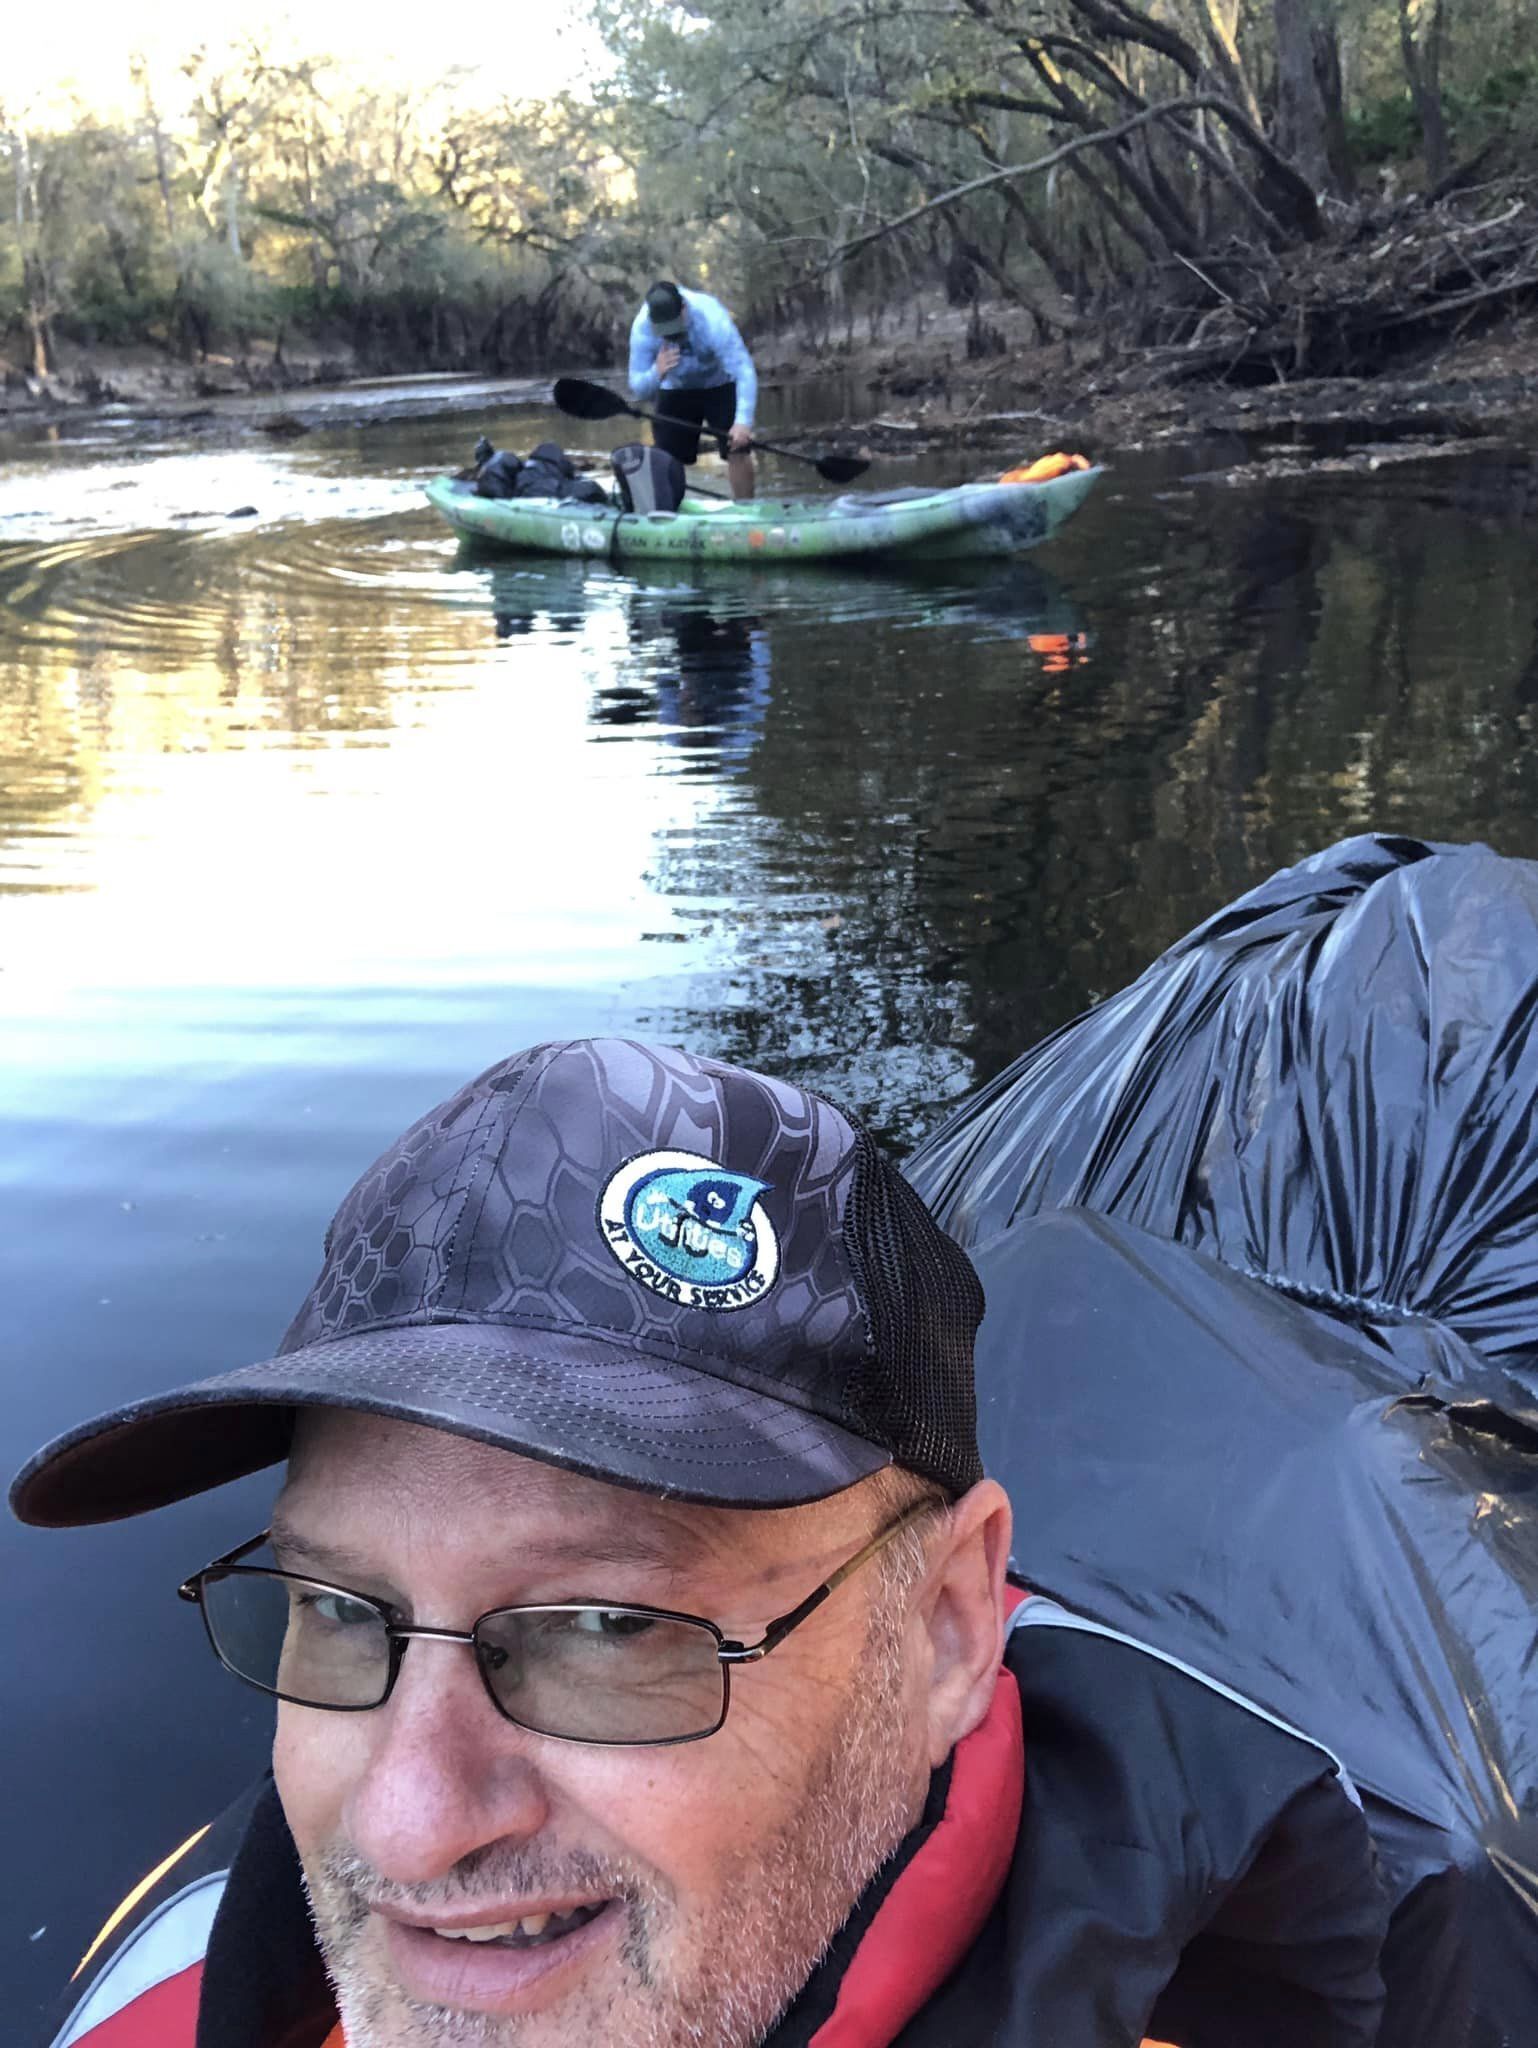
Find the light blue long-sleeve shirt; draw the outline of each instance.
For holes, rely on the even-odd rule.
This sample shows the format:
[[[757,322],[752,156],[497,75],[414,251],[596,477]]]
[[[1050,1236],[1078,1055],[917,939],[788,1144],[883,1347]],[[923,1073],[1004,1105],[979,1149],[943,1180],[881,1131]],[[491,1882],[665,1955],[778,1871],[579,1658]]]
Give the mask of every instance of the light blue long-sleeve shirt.
[[[686,310],[687,333],[675,339],[682,352],[680,363],[664,377],[656,369],[657,354],[670,338],[658,334],[643,303],[632,325],[628,381],[632,396],[642,402],[654,401],[660,391],[709,388],[727,384],[736,384],[735,424],[752,428],[756,408],[757,372],[751,355],[726,307],[710,294],[680,287]]]

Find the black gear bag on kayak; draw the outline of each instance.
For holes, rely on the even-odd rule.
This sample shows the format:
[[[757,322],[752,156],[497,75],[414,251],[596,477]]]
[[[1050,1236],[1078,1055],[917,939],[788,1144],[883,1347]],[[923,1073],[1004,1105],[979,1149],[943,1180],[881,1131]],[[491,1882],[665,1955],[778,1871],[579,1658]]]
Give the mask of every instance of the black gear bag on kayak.
[[[987,1467],[1012,1493],[1020,1574],[1066,1604],[1212,1674],[1335,1750],[1360,1790],[1393,1906],[1381,2048],[1531,2048],[1538,2030],[1538,865],[1402,838],[1359,837],[1279,874],[1178,942],[1133,985],[1047,1040],[959,1109],[909,1163],[910,1178],[979,1264],[989,1303],[977,1350],[980,1434]]]
[[[686,471],[677,457],[662,449],[638,443],[624,444],[613,451],[611,459],[622,509],[628,513],[676,512],[682,503],[686,488]]]
[[[510,499],[518,495],[519,479],[524,466],[522,458],[511,450],[493,450],[483,456],[478,453],[474,474],[476,495],[490,499]]]
[[[564,501],[605,503],[607,495],[594,480],[579,475],[570,459],[558,444],[548,442],[537,446],[526,460],[510,450],[492,450],[484,438],[477,445],[475,480],[477,496],[495,499],[537,498]]]

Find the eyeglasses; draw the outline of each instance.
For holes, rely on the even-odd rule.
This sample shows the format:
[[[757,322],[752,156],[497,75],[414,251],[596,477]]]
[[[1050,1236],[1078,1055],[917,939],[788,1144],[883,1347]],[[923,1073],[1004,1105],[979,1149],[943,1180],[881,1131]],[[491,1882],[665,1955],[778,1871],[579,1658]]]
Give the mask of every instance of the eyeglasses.
[[[409,1624],[385,1602],[310,1577],[241,1563],[269,1539],[267,1530],[205,1567],[178,1587],[179,1597],[199,1606],[214,1655],[237,1678],[283,1701],[333,1711],[366,1711],[384,1704],[394,1689],[409,1642],[420,1637],[471,1648],[486,1691],[499,1715],[530,1733],[599,1746],[671,1745],[704,1739],[721,1729],[729,1709],[732,1667],[758,1662],[772,1652],[866,1562],[938,1504],[930,1499],[906,1511],[751,1644],[729,1639],[715,1623],[699,1617],[636,1604],[559,1603],[500,1608],[481,1615],[467,1632]]]

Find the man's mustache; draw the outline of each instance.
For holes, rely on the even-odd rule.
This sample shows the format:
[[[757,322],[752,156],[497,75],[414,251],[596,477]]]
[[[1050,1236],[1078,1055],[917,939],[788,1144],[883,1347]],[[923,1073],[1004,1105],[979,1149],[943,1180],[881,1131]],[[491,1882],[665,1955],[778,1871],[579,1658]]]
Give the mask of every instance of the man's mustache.
[[[635,1908],[670,1904],[671,1891],[652,1874],[643,1873],[624,1861],[578,1850],[559,1855],[494,1843],[470,1853],[431,1885],[405,1885],[383,1877],[369,1862],[343,1843],[331,1845],[319,1857],[316,1875],[334,1894],[344,1895],[358,1916],[376,1906],[407,1908],[426,1915],[436,1908],[485,1900],[488,1904],[555,1893],[576,1903],[596,1904],[613,1899]]]

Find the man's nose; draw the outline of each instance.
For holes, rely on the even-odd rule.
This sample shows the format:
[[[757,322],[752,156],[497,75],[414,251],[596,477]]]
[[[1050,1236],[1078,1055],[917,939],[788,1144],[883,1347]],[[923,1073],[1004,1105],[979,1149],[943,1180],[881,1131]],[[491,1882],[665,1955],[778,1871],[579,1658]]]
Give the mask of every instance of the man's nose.
[[[368,1715],[370,1742],[366,1762],[345,1803],[345,1822],[348,1839],[382,1876],[401,1885],[437,1882],[464,1857],[495,1842],[530,1840],[549,1820],[549,1794],[534,1757],[542,1741],[505,1721],[492,1707],[468,1646],[418,1638],[409,1643],[391,1699]]]

